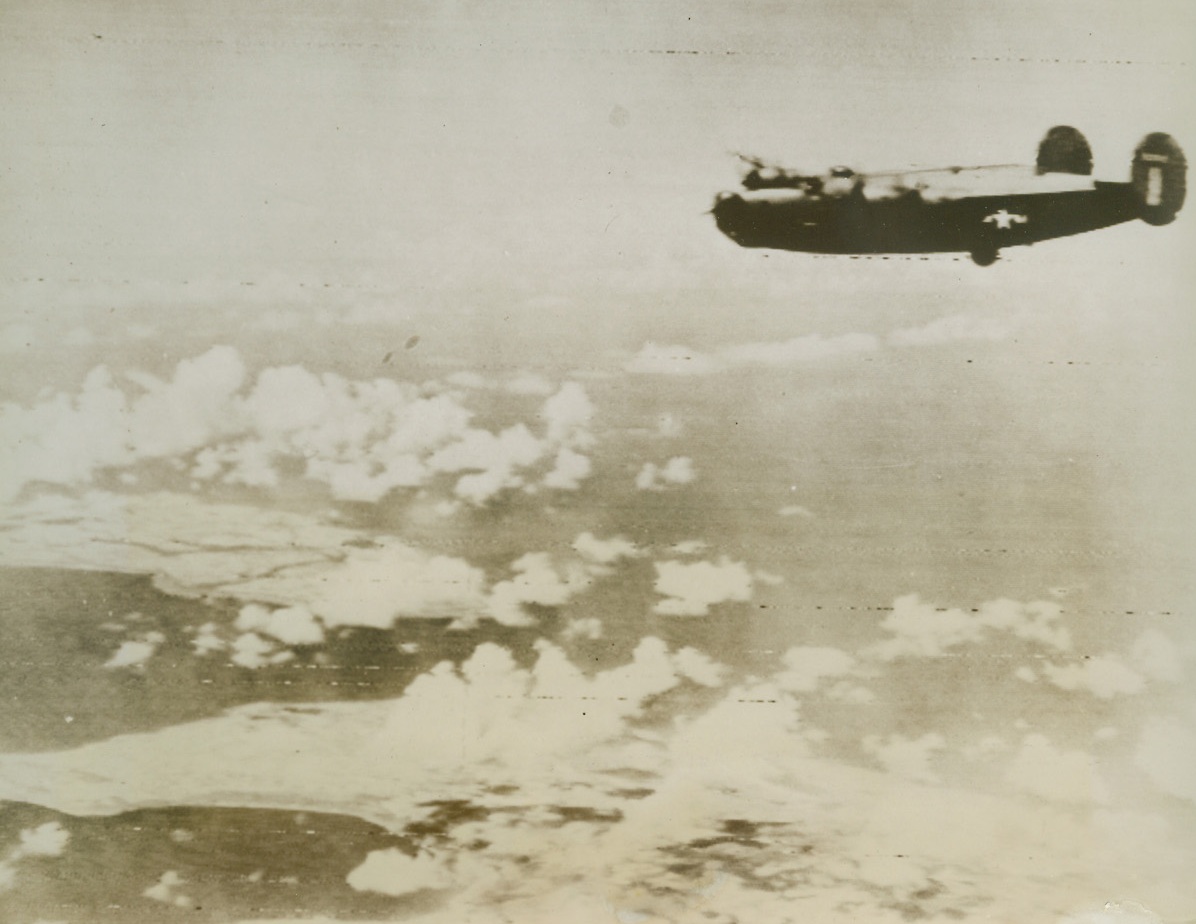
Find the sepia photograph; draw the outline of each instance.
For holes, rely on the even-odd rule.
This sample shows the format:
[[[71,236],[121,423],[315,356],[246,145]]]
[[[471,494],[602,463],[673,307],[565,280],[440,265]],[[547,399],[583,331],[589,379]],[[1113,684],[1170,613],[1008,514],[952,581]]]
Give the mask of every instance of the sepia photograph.
[[[1186,206],[1187,152],[1196,152],[1196,5],[1180,0],[740,0],[724,4],[618,0],[0,0],[0,923],[46,924],[1196,924],[1196,205]]]

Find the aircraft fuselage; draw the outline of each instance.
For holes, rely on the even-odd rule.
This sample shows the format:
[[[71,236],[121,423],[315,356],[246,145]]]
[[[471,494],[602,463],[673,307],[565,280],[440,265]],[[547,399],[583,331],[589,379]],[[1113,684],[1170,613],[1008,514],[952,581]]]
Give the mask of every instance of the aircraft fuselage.
[[[1186,159],[1176,140],[1161,131],[1147,135],[1135,150],[1128,183],[1093,180],[1091,150],[1080,132],[1068,126],[1055,126],[1043,137],[1034,166],[1004,165],[861,174],[842,166],[820,176],[809,176],[749,159],[754,169],[744,177],[740,191],[719,193],[712,210],[719,229],[741,246],[832,254],[854,254],[967,252],[982,266],[993,262],[1001,249],[1096,230],[1140,218],[1152,226],[1173,222],[1186,197]]]
[[[741,246],[833,254],[968,252],[982,257],[1004,248],[1095,230],[1139,218],[1139,204],[1129,183],[1096,182],[1086,189],[969,196],[931,200],[913,188],[885,198],[869,198],[860,187],[838,197],[787,189],[764,189],[720,194],[712,211],[719,229]]]

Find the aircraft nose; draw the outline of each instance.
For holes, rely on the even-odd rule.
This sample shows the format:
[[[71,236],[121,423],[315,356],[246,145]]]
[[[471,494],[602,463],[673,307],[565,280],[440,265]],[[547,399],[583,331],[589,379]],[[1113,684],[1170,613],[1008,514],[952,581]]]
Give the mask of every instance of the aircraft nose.
[[[743,200],[737,193],[723,191],[716,195],[711,211],[721,228],[724,221],[734,214],[742,206]]]

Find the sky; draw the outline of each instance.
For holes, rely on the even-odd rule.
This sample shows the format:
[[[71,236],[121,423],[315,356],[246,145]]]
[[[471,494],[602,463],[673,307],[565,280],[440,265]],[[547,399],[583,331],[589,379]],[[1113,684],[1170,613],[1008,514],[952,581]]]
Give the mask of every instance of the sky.
[[[1149,129],[1181,134],[1192,109],[1177,98],[1191,42],[1192,12],[1183,4],[1005,4],[982,15],[955,4],[737,4],[697,12],[682,4],[507,4],[357,4],[351,17],[308,4],[8,4],[4,82],[6,90],[5,276],[21,278],[263,282],[304,276],[309,284],[407,281],[412,271],[504,288],[522,273],[548,277],[547,266],[585,275],[623,271],[647,283],[659,261],[687,273],[724,250],[713,237],[687,232],[715,189],[734,180],[729,152],[741,150],[819,169],[844,160],[865,168],[1029,161],[1044,129],[1065,118],[1087,132],[1102,165],[1123,177],[1132,146]]]
[[[73,3],[53,1],[0,6],[0,651],[0,915],[15,920],[554,920],[644,922],[1007,920],[1094,924],[1196,921],[1187,870],[1196,859],[1196,652],[1191,424],[1194,414],[1191,215],[1160,229],[1138,222],[1006,252],[988,269],[960,255],[865,260],[737,249],[705,215],[716,193],[739,182],[738,151],[810,170],[1030,162],[1047,127],[1072,123],[1090,139],[1099,178],[1127,179],[1133,147],[1150,130],[1196,144],[1191,82],[1196,13],[1188,3],[631,3]]]

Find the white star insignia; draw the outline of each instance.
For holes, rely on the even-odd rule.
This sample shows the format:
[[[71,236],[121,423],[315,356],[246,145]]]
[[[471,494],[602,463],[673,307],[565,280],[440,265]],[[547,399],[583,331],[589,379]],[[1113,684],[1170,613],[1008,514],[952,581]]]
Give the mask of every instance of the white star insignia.
[[[1022,224],[1028,221],[1028,216],[1019,214],[1012,214],[1003,208],[1001,210],[985,217],[983,221],[987,223],[994,223],[998,229],[1005,230],[1009,230],[1013,224]]]

